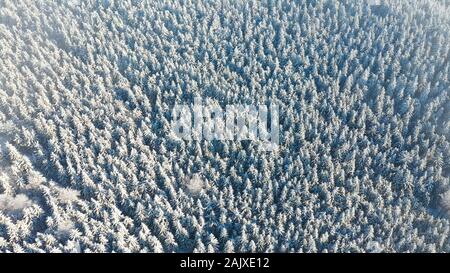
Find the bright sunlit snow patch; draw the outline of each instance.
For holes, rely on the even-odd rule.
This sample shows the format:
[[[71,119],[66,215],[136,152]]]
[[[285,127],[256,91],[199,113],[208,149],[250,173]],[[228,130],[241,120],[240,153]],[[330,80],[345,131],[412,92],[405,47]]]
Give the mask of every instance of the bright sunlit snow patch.
[[[70,203],[78,200],[80,193],[79,191],[73,189],[67,188],[59,188],[58,191],[58,199],[63,203]]]
[[[199,174],[194,174],[191,178],[187,180],[186,187],[191,194],[197,194],[201,192],[205,185],[204,182]]]
[[[33,203],[27,196],[23,194],[19,194],[15,196],[10,196],[5,194],[1,194],[0,197],[0,210],[1,210],[7,213],[14,213],[19,212],[26,208],[31,206]]]
[[[450,189],[441,195],[441,205],[442,207],[449,217],[450,217]]]

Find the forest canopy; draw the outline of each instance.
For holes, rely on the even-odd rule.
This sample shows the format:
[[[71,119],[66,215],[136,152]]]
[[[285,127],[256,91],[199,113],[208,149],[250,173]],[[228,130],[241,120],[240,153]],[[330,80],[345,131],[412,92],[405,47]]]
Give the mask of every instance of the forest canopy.
[[[206,1],[88,0],[84,1],[2,0],[0,4],[0,252],[450,252],[450,99],[450,21],[449,0],[358,1],[354,0],[261,1],[221,0]],[[177,104],[192,104],[196,96],[224,108],[231,104],[259,105],[274,102],[279,106],[279,146],[276,152],[261,150],[256,141],[206,140],[176,140],[170,136],[172,108]]]

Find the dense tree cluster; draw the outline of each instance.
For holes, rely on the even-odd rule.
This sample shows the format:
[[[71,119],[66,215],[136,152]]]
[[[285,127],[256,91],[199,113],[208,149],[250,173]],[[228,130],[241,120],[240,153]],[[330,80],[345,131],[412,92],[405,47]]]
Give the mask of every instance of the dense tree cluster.
[[[1,0],[0,10],[0,252],[318,252],[409,251],[450,252],[450,91],[450,7],[448,1],[400,0],[377,5],[355,0],[259,1],[223,0],[207,1],[83,0],[77,1]],[[176,103],[189,104],[197,96],[220,105],[277,103],[280,108],[280,144],[277,152],[261,151],[256,141],[181,141],[170,137],[171,110]]]

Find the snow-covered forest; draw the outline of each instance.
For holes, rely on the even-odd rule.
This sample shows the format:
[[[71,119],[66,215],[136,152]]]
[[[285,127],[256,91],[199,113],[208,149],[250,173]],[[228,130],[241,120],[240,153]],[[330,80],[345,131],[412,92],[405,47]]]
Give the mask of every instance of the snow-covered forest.
[[[446,0],[359,1],[355,0],[258,1],[230,0],[126,0],[0,0],[0,252],[450,252],[450,2]],[[265,105],[271,100],[279,105],[280,140],[278,151],[262,151],[254,141],[211,140],[188,141],[171,138],[171,111],[175,104],[191,104],[196,96],[224,107],[229,104]]]

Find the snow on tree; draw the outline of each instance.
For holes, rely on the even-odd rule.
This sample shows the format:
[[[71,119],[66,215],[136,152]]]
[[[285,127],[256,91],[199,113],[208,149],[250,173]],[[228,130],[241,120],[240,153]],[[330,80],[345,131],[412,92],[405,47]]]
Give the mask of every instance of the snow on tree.
[[[137,1],[62,1],[2,0],[0,6],[0,207],[0,252],[380,252],[449,252],[450,220],[450,149],[449,136],[450,44],[448,7],[437,1],[349,1],[328,0],[306,1]],[[173,137],[173,114],[176,105],[189,105],[188,110],[196,109],[198,99],[225,110],[229,105],[268,106],[273,102],[279,107],[279,142],[276,151],[268,152],[255,140],[202,139],[199,134],[212,128],[191,128],[189,138],[179,140]],[[212,119],[190,111],[181,117],[186,125],[198,118],[212,125]]]

